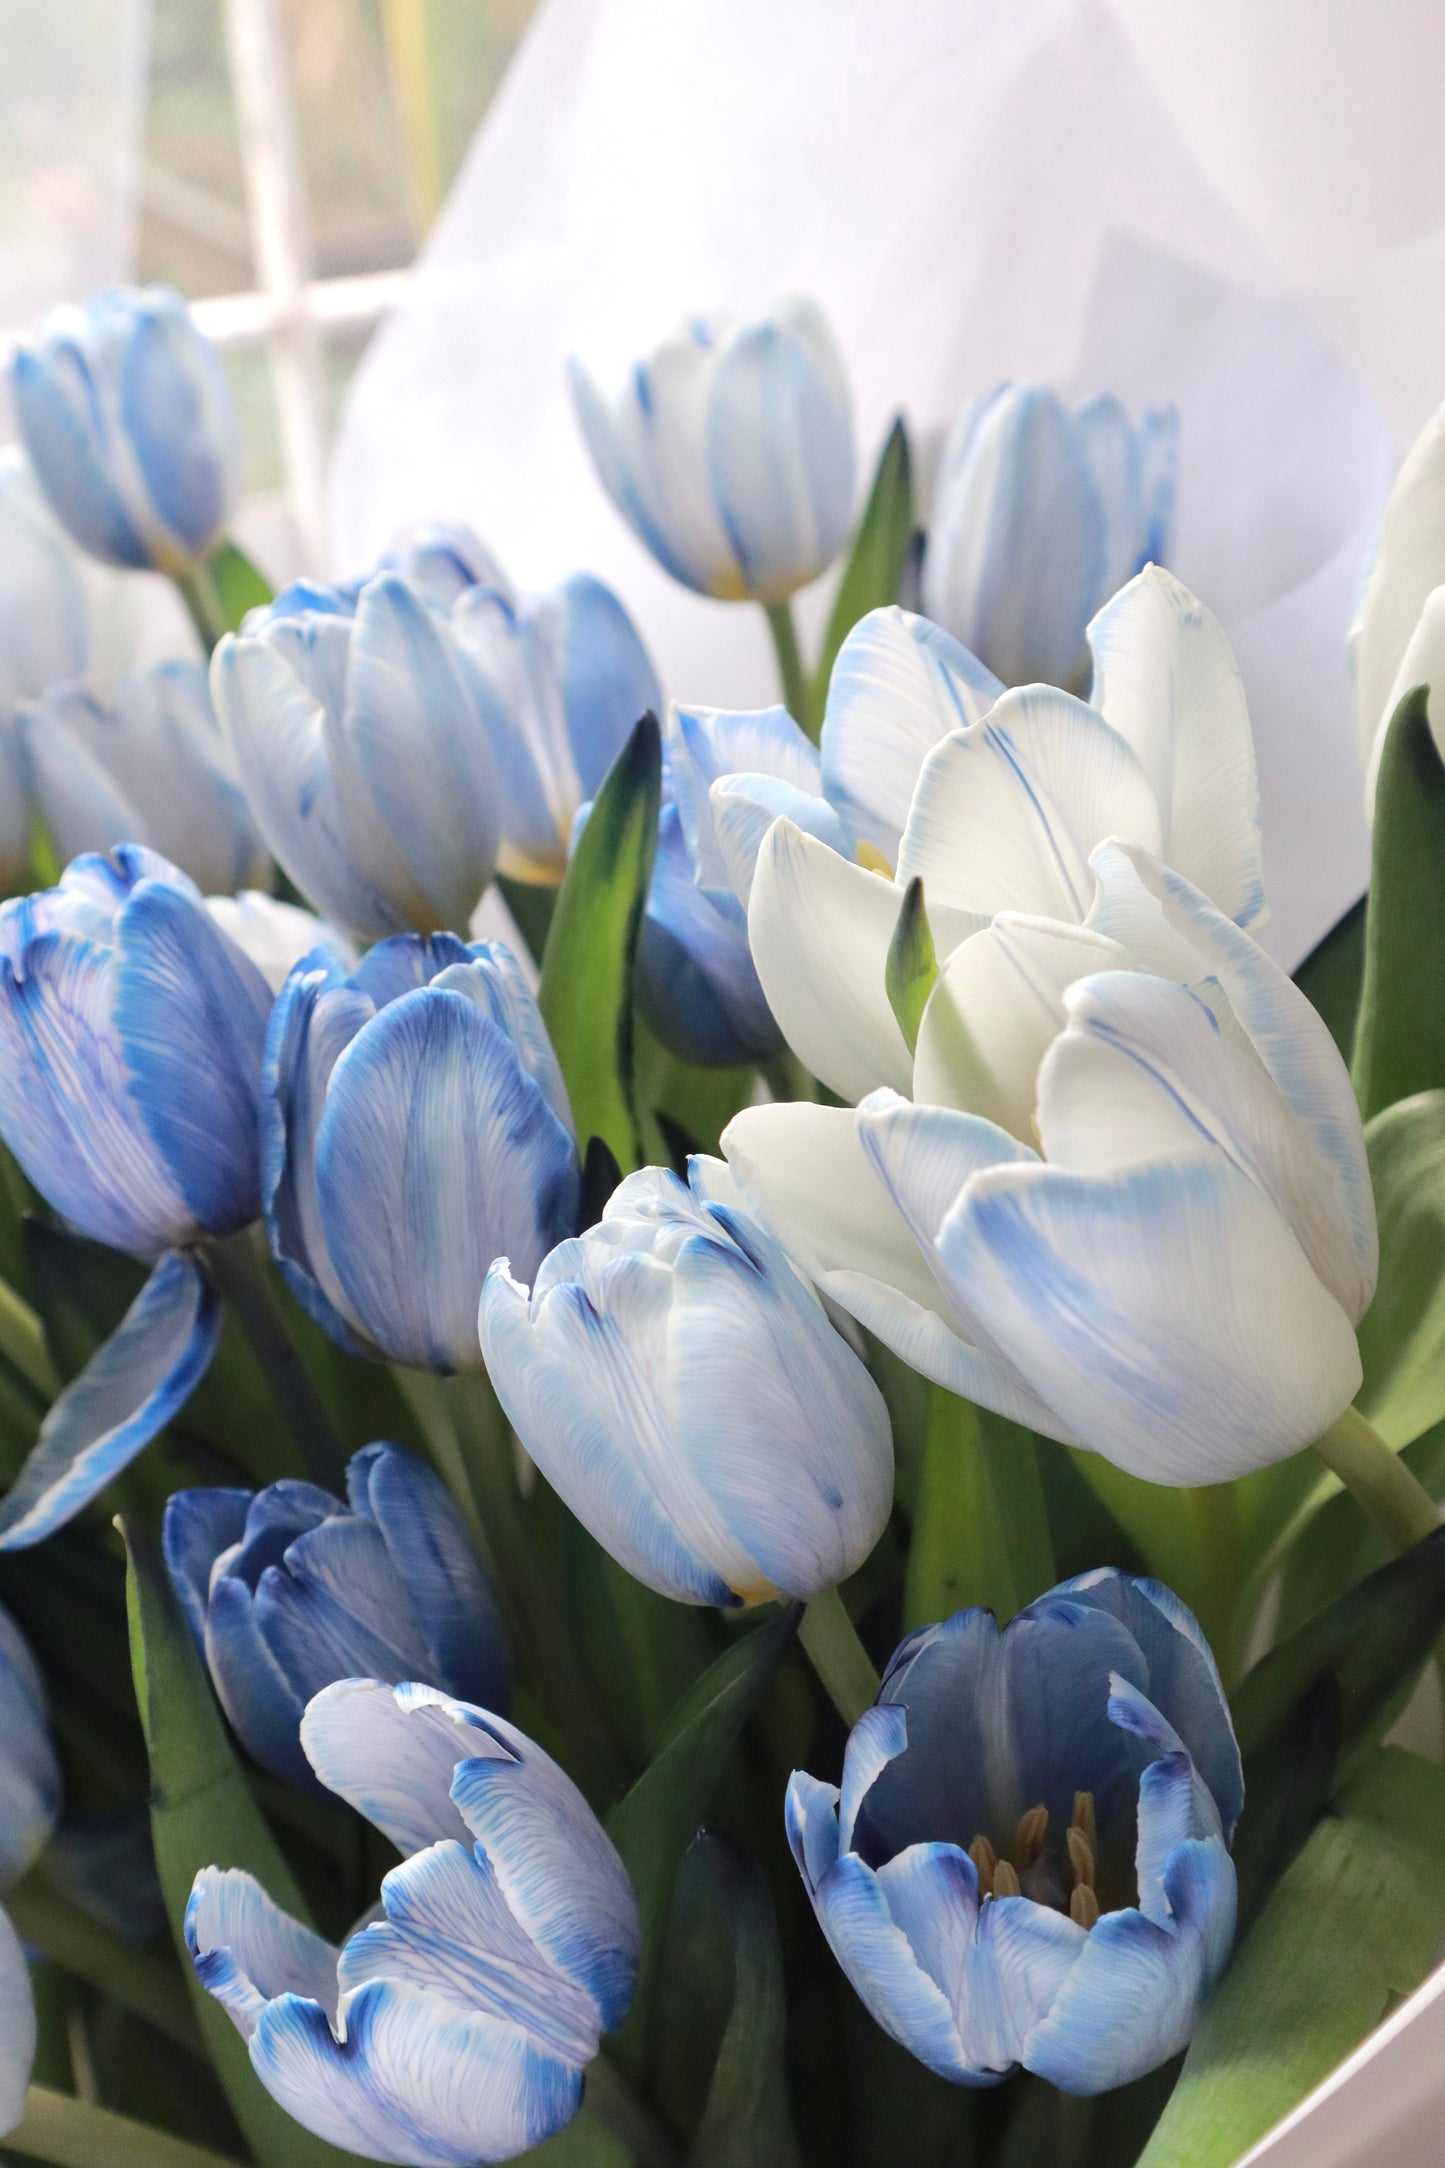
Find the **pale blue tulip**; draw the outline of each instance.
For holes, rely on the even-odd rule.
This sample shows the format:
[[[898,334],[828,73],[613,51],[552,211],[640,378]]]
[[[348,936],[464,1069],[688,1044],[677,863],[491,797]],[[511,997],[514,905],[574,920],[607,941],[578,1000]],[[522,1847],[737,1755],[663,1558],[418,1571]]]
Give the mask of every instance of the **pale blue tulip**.
[[[972,1609],[910,1635],[894,1654],[875,1704],[851,1731],[840,1789],[797,1771],[789,1784],[786,1819],[793,1854],[827,1940],[865,2005],[885,2031],[944,2079],[970,2087],[992,2085],[1021,2065],[1068,2093],[1091,2094],[1123,2085],[1157,2067],[1186,2046],[1233,1946],[1237,1883],[1228,1848],[1244,1797],[1239,1756],[1217,1667],[1194,1616],[1162,1585],[1102,1569],[1061,1584],[998,1629],[991,1611]]]
[[[650,1167],[628,1177],[613,1194],[598,1225],[554,1250],[523,1286],[503,1259],[488,1274],[480,1311],[481,1343],[494,1386],[520,1439],[552,1485],[597,1539],[634,1577],[680,1601],[722,1605],[815,1595],[860,1566],[881,1533],[892,1501],[893,1461],[888,1415],[875,1384],[781,1249],[729,1200],[727,1172],[718,1162],[694,1158],[687,1187],[668,1171]]]
[[[498,776],[502,827],[498,870],[521,881],[555,884],[562,878],[575,817],[584,801],[590,801],[643,713],[662,706],[653,665],[628,613],[612,591],[591,575],[579,572],[545,594],[514,596],[499,587],[473,583],[457,594],[449,623],[473,666]]]
[[[220,643],[212,662],[212,691],[256,823],[277,861],[317,909],[364,938],[465,923],[494,871],[502,830],[497,770],[475,677],[441,616],[400,576],[385,572],[349,589],[297,583]]]
[[[401,533],[377,564],[376,571],[389,570],[397,572],[420,591],[431,606],[446,613],[471,588],[479,586],[511,596],[512,586],[498,559],[467,523],[453,519],[420,522]]]
[[[280,1910],[246,1872],[210,1867],[197,1876],[185,1923],[197,1975],[234,2020],[260,2081],[291,2116],[317,2135],[366,2157],[430,2168],[504,2160],[538,2145],[575,2115],[600,2038],[625,2016],[636,1986],[640,1933],[636,1899],[618,1854],[570,1779],[527,1737],[496,1715],[421,1685],[352,1680],[328,1687],[306,1707],[300,1739],[318,1778],[382,1830],[404,1857],[381,1883],[381,1917],[354,1932],[339,1951]]]
[[[413,1453],[379,1442],[354,1455],[347,1472],[348,1504],[310,1483],[286,1479],[260,1490],[202,1489],[177,1492],[166,1503],[162,1542],[171,1577],[232,1726],[255,1759],[284,1781],[310,1786],[315,1780],[300,1744],[299,1723],[308,1700],[337,1679],[369,1675],[394,1683],[413,1679],[498,1711],[510,1703],[512,1660],[492,1587],[444,1484]]]
[[[272,1249],[298,1298],[341,1344],[438,1372],[481,1365],[475,1320],[483,1281],[493,1258],[509,1253],[534,1271],[548,1250],[575,1227],[580,1175],[566,1091],[537,1005],[511,952],[499,945],[412,935],[377,944],[349,977],[335,956],[322,950],[297,966],[276,1004],[267,1050],[263,1110],[263,1195]]]
[[[60,308],[17,350],[12,378],[16,416],[27,453],[56,515],[82,547],[112,564],[183,574],[220,542],[241,486],[240,426],[217,354],[199,332],[180,297],[162,287],[104,292],[83,306]]]
[[[950,431],[935,485],[923,576],[923,607],[1007,685],[1041,682],[1071,687],[1085,663],[1085,629],[1102,606],[1146,565],[1168,556],[1177,480],[1178,415],[1173,408],[1148,411],[1136,425],[1113,396],[1094,397],[1072,408],[1050,387],[1007,381],[987,396],[968,401]]]
[[[262,891],[244,890],[234,895],[209,895],[205,908],[229,939],[251,959],[273,994],[279,994],[295,965],[317,948],[330,948],[345,968],[355,968],[358,958],[354,944],[336,926],[295,904],[286,903]]]
[[[96,1493],[180,1406],[209,1362],[220,1326],[217,1299],[190,1252],[206,1238],[239,1228],[259,1214],[258,1103],[271,992],[257,970],[207,913],[195,886],[172,865],[139,847],[124,846],[107,857],[80,857],[57,887],[0,907],[0,1133],[36,1187],[64,1220],[92,1238],[159,1260],[124,1321],[45,1417],[39,1442],[0,1509],[0,1546],[37,1542]]]
[[[270,859],[255,828],[213,709],[205,668],[195,661],[179,659],[157,662],[124,683],[111,707],[79,683],[56,684],[17,711],[16,734],[24,773],[37,812],[61,861],[129,842],[143,843],[176,864],[205,891],[226,893],[270,878]]]
[[[608,398],[580,362],[570,366],[577,416],[600,479],[618,508],[663,568],[684,585],[719,598],[781,603],[824,570],[845,544],[851,521],[855,466],[851,400],[843,363],[830,327],[815,303],[791,299],[750,324],[694,320],[633,367],[617,396]]]

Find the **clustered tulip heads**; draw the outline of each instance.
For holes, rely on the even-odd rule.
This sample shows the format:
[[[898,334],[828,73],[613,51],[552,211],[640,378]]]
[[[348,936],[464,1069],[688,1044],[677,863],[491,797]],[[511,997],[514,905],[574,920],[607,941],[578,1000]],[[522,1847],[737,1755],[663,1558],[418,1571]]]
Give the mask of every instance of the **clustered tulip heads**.
[[[571,389],[601,486],[662,568],[702,596],[766,608],[786,698],[760,710],[671,703],[622,600],[586,571],[529,594],[460,522],[417,524],[359,578],[269,590],[223,536],[239,480],[236,428],[216,362],[174,296],[107,295],[20,349],[14,392],[28,459],[0,463],[0,870],[20,892],[0,904],[0,1136],[48,1218],[0,1233],[0,1453],[28,1423],[0,1508],[0,1555],[56,1545],[56,1604],[0,1616],[0,1900],[0,2133],[46,2158],[88,2158],[84,2128],[38,2139],[29,2117],[90,2111],[28,2082],[42,2039],[21,1936],[45,1929],[21,1878],[61,1873],[59,1736],[98,1795],[149,1755],[148,1821],[175,1946],[246,2044],[213,2064],[256,2159],[320,2160],[311,2138],[409,2168],[512,2159],[567,2127],[636,2161],[793,2159],[785,2007],[825,2008],[833,1959],[879,2027],[956,2093],[960,2159],[1021,2159],[1034,2121],[966,2120],[967,2095],[1022,2070],[1076,2095],[1129,2085],[1207,2037],[1240,1917],[1264,1933],[1315,1811],[1388,1825],[1374,1740],[1445,1616],[1436,1509],[1397,1448],[1441,1423],[1422,1267],[1371,1188],[1401,1162],[1425,1190],[1445,1149],[1445,1071],[1400,1084],[1367,1135],[1335,1032],[1269,955],[1258,780],[1244,688],[1222,625],[1167,567],[1177,485],[1178,417],[1011,383],[965,405],[921,509],[900,424],[884,450],[815,669],[804,666],[788,603],[844,551],[856,515],[853,413],[842,357],[814,304],[685,326],[605,394],[579,365]],[[1424,762],[1445,589],[1445,434],[1435,422],[1405,466],[1363,602],[1356,685],[1371,790],[1402,713]],[[1298,1613],[1291,1552],[1325,1498],[1312,1443],[1407,1560],[1380,1567],[1237,1682],[1267,1583]],[[102,672],[79,551],[173,576],[214,654]],[[77,1641],[96,1618],[129,1636],[140,1725],[86,1769],[92,1705],[71,1700]],[[765,1867],[686,1845],[718,1810],[802,1882],[783,1960]],[[1370,931],[1361,1034],[1400,984],[1389,898]],[[130,1989],[127,2042],[175,2018],[159,1949]],[[1365,1538],[1338,1520],[1299,1578],[1342,1587]],[[87,1972],[65,1918],[87,2010],[130,1976],[115,1931]],[[130,1561],[124,1626],[113,1611],[117,1502]],[[808,2158],[836,2146],[804,2072]]]

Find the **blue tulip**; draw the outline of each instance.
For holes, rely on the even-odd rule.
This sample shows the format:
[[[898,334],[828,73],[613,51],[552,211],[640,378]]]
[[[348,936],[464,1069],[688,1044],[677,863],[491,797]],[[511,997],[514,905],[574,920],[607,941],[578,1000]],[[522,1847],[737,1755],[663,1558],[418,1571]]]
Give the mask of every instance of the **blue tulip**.
[[[727,1172],[719,1162],[693,1158],[688,1187],[667,1171],[649,1167],[623,1180],[595,1227],[558,1247],[521,1285],[504,1259],[491,1269],[482,1296],[479,1334],[493,1384],[518,1436],[552,1485],[602,1545],[636,1578],[678,1601],[722,1605],[815,1595],[853,1572],[872,1550],[892,1506],[893,1458],[888,1416],[876,1385],[782,1250],[729,1201]]]
[[[568,2123],[581,2103],[583,2074],[602,2038],[625,2016],[636,1986],[640,1933],[636,1900],[620,1858],[573,1783],[532,1741],[498,1716],[422,1685],[350,1680],[327,1687],[306,1708],[300,1740],[318,1778],[382,1830],[404,1857],[381,1883],[381,1915],[337,1949],[284,1913],[245,1871],[208,1867],[196,1878],[185,1928],[197,1975],[241,2032],[257,2076],[284,2109],[311,2132],[363,2156],[433,2168],[505,2160],[538,2144]]]
[[[522,881],[556,884],[562,878],[575,816],[583,802],[592,798],[643,712],[661,708],[660,688],[646,650],[624,606],[607,586],[590,575],[578,572],[545,594],[514,596],[497,587],[474,583],[459,594],[452,607],[451,625],[474,668],[497,769],[503,814],[499,870]]]
[[[55,684],[17,710],[16,737],[32,801],[61,860],[139,840],[185,871],[206,892],[226,893],[270,879],[270,860],[253,822],[212,707],[206,671],[200,663],[180,659],[157,662],[124,683],[111,707],[77,682]]]
[[[1060,1584],[998,1630],[992,1612],[972,1608],[905,1638],[888,1666],[877,1701],[850,1733],[841,1790],[795,1771],[785,1811],[791,1849],[825,1936],[864,2003],[883,2029],[942,2077],[971,2087],[995,2083],[1020,2064],[1067,2092],[1087,2094],[1126,2084],[1184,2048],[1233,1946],[1237,1885],[1228,1847],[1244,1796],[1239,1756],[1215,1660],[1193,1615],[1161,1584],[1103,1569]]]
[[[63,1219],[93,1239],[160,1260],[119,1328],[52,1408],[21,1475],[0,1507],[0,1547],[36,1542],[96,1494],[186,1399],[213,1353],[220,1322],[218,1300],[191,1253],[206,1238],[239,1229],[259,1212],[258,1103],[271,991],[258,971],[208,914],[194,884],[166,861],[139,847],[124,846],[109,855],[77,858],[56,888],[0,906],[0,1134],[32,1182]]]
[[[509,949],[442,936],[398,936],[375,946],[350,976],[327,951],[302,960],[276,1003],[268,1045],[262,1115],[264,1203],[272,1249],[298,1298],[342,1346],[443,1372],[480,1365],[476,1320],[481,1286],[494,1257],[513,1254],[530,1270],[576,1225],[579,1168],[566,1090],[536,1003]]]
[[[498,559],[467,523],[455,520],[433,520],[420,523],[403,532],[379,561],[375,571],[393,570],[419,590],[431,606],[445,613],[470,589],[480,586],[510,596],[512,587]]]
[[[110,564],[182,574],[219,543],[239,492],[242,465],[239,424],[219,359],[176,294],[162,287],[104,292],[83,306],[58,309],[15,354],[13,390],[17,422],[30,460],[57,517],[82,547]]]
[[[278,862],[317,909],[364,938],[465,923],[493,874],[502,830],[497,770],[477,679],[444,621],[417,590],[394,573],[383,573],[347,589],[298,582],[221,642],[212,661],[212,691],[257,825]]]
[[[1148,411],[1136,425],[1113,396],[1095,397],[1072,409],[1048,387],[1011,381],[964,406],[949,434],[935,488],[923,577],[923,608],[1008,686],[1036,682],[1072,687],[1086,663],[1085,633],[1091,617],[1150,561],[1163,563],[1168,555],[1177,483],[1178,416],[1173,408]]]
[[[600,479],[617,507],[662,567],[681,583],[712,597],[780,603],[826,568],[844,545],[851,521],[855,463],[850,390],[833,333],[815,303],[792,299],[749,325],[694,320],[632,367],[623,389],[610,399],[577,361],[570,368],[577,417]]]
[[[307,1482],[282,1480],[260,1491],[202,1489],[178,1492],[166,1504],[162,1544],[172,1580],[231,1724],[256,1761],[285,1781],[310,1786],[315,1781],[298,1732],[307,1701],[336,1679],[370,1675],[394,1683],[413,1678],[492,1709],[506,1709],[511,1693],[511,1656],[490,1581],[459,1521],[452,1495],[424,1463],[398,1446],[377,1442],[354,1455],[348,1470],[348,1504]]]
[[[44,1689],[39,1670],[17,1626],[6,1611],[0,1607],[0,1891],[22,1876],[45,1846],[55,1824],[60,1798],[60,1771],[49,1730]]]

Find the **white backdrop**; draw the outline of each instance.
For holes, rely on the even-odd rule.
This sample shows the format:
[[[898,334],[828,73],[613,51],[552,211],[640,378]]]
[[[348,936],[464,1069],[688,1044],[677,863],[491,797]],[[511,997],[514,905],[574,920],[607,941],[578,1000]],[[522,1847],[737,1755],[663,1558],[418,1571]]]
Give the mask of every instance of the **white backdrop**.
[[[1098,0],[918,0],[894,7],[813,0],[545,0],[420,264],[412,300],[372,343],[343,418],[331,491],[336,569],[367,563],[401,521],[438,511],[472,518],[523,582],[543,582],[583,562],[614,582],[637,615],[673,695],[733,704],[769,697],[771,665],[756,614],[700,600],[667,583],[612,511],[588,469],[565,396],[563,362],[574,349],[607,369],[697,306],[759,307],[786,290],[812,290],[829,309],[851,362],[863,448],[871,453],[898,405],[925,441],[967,393],[1012,372],[1181,405],[1185,434],[1177,569],[1226,619],[1246,676],[1260,746],[1273,947],[1292,964],[1362,888],[1367,863],[1343,649],[1357,577],[1400,446],[1445,388],[1445,188],[1433,94],[1445,64],[1445,14],[1421,0]],[[1438,298],[1420,274],[1439,248]]]

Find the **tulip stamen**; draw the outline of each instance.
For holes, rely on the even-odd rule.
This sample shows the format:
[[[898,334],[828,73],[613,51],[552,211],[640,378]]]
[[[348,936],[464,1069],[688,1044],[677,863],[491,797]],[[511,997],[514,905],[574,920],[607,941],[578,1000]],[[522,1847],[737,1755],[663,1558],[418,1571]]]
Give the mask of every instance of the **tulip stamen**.
[[[1094,1884],[1095,1864],[1095,1855],[1081,1829],[1074,1825],[1067,1830],[1066,1843],[1069,1862],[1072,1869],[1076,1886],[1092,1888]]]
[[[995,1900],[1007,1897],[1016,1897],[1022,1894],[1018,1871],[1007,1858],[1000,1858],[993,1876],[992,1896]]]
[[[856,847],[856,861],[862,868],[876,873],[891,881],[895,878],[895,870],[882,851],[866,838],[860,840]]]
[[[977,1872],[980,1896],[984,1898],[993,1894],[995,1872],[999,1863],[995,1848],[986,1836],[980,1834],[975,1836],[968,1848],[969,1854],[974,1863]]]
[[[1075,1887],[1070,1896],[1069,1911],[1071,1919],[1087,1932],[1092,1929],[1100,1917],[1101,1910],[1097,1896],[1092,1887],[1081,1883]]]
[[[1012,1855],[1020,1871],[1027,1871],[1039,1858],[1046,1838],[1049,1818],[1047,1806],[1039,1804],[1026,1811],[1019,1819],[1016,1828]]]
[[[1094,1796],[1090,1790],[1079,1790],[1074,1793],[1072,1824],[1080,1830],[1088,1844],[1091,1853],[1097,1854],[1098,1848],[1097,1823]]]

